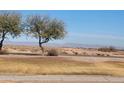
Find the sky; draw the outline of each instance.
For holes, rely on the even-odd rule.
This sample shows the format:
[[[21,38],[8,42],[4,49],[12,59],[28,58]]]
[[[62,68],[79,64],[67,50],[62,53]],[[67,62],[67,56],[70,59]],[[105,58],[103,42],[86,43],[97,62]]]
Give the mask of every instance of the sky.
[[[33,10],[23,10],[17,12],[21,13],[23,18],[24,18],[28,15],[35,14],[47,15],[53,18],[56,18],[62,20],[65,24],[66,31],[68,32],[68,33],[64,39],[62,40],[51,41],[50,43],[75,43],[80,44],[97,45],[113,46],[117,46],[124,47],[124,11],[115,10],[117,11],[111,10],[113,11],[105,10],[74,10],[76,11],[72,10],[37,10],[39,11]],[[10,38],[9,41],[24,42],[35,42],[39,41],[34,38],[27,37],[23,35],[22,36],[16,39],[16,38],[14,39]]]

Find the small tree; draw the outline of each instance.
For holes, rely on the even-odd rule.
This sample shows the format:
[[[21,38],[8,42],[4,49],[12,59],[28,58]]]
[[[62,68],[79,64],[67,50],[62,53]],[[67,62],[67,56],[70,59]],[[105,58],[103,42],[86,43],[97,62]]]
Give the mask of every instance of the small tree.
[[[20,17],[21,18],[19,14],[12,12],[1,11],[0,14],[0,39],[1,37],[0,44],[0,50],[2,50],[3,44],[4,41],[8,34],[9,35],[13,37],[13,38],[17,36],[21,33],[21,28],[20,30],[21,26],[20,28],[21,21]]]
[[[66,33],[64,23],[62,21],[55,19],[51,19],[50,17],[46,16],[36,15],[32,15],[34,16],[30,16],[27,18],[28,28],[27,26],[28,32],[28,33],[32,35],[34,37],[39,39],[39,46],[41,49],[43,53],[44,51],[44,49],[42,45],[45,43],[49,42],[51,40],[61,39],[64,38],[64,37]]]

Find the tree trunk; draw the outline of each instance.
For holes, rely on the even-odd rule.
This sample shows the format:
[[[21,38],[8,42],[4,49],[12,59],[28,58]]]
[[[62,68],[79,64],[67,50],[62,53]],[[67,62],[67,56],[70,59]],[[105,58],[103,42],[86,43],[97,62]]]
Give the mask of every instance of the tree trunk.
[[[49,38],[46,38],[46,39],[42,41],[41,38],[41,36],[39,36],[39,46],[42,52],[43,57],[44,55],[44,51],[45,53],[43,46],[42,47],[43,44],[48,42],[49,40]]]
[[[0,42],[0,51],[2,51],[3,44]]]
[[[44,49],[41,42],[39,42],[39,46],[41,50],[43,55],[44,55]]]
[[[2,50],[3,44],[5,37],[5,36],[8,32],[3,30],[3,31],[0,43],[0,52]]]
[[[2,50],[4,38],[2,38],[2,40],[0,42],[0,52]]]
[[[41,38],[39,35],[39,46],[42,52],[42,55],[44,55],[44,49],[42,45]]]

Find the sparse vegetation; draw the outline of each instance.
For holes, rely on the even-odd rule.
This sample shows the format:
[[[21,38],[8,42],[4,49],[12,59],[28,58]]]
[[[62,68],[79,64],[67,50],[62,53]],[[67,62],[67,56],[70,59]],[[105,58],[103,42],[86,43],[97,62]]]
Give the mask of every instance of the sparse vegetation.
[[[98,48],[98,51],[107,52],[113,52],[117,51],[117,49],[113,47],[105,47],[101,48]]]

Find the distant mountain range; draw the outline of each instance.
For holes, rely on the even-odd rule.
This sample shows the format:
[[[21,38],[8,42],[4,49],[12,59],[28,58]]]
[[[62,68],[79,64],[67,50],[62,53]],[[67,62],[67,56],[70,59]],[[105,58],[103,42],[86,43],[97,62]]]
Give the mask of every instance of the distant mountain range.
[[[57,47],[66,47],[79,48],[95,48],[106,47],[110,47],[106,45],[107,46],[103,45],[105,46],[101,45],[94,45],[86,44],[72,43],[65,43],[59,44],[61,43],[57,44],[59,43],[46,43],[48,44],[44,44],[44,46]],[[19,45],[23,45],[32,46],[36,46],[37,45],[38,47],[38,42],[14,42],[10,41],[12,42],[5,42],[5,44]],[[116,48],[120,49],[124,49],[124,47],[119,47],[115,46],[117,47],[113,46]]]

